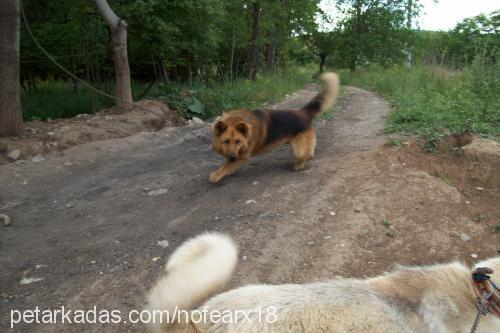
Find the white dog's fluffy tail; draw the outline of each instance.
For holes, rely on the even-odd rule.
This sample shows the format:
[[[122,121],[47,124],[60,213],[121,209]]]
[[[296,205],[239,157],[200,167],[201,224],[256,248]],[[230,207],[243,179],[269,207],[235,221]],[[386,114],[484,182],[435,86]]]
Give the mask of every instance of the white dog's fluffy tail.
[[[205,233],[191,239],[182,244],[171,256],[165,268],[167,274],[158,281],[149,294],[147,308],[156,321],[160,320],[160,315],[156,315],[159,311],[163,312],[162,323],[149,323],[153,332],[192,331],[192,326],[187,323],[190,329],[181,329],[186,324],[186,315],[173,313],[180,310],[188,311],[199,305],[203,301],[220,290],[230,278],[237,263],[237,248],[233,241],[227,236],[219,233]],[[165,318],[168,313],[169,319]]]

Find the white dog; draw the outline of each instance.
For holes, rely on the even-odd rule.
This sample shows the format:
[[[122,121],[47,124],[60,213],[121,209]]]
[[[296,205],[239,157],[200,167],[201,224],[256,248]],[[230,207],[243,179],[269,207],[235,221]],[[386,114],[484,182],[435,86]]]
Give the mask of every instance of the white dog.
[[[166,267],[167,274],[159,280],[150,293],[148,309],[157,322],[150,325],[154,332],[194,333],[199,332],[279,333],[288,332],[443,332],[470,332],[477,313],[475,284],[470,269],[457,262],[448,264],[420,267],[400,268],[389,274],[364,280],[347,279],[300,285],[296,284],[278,285],[251,285],[239,288],[214,296],[230,278],[237,261],[237,248],[229,237],[215,233],[207,233],[187,241],[173,253]],[[491,305],[491,312],[481,318],[477,332],[491,333],[500,331],[500,303]],[[492,281],[500,281],[500,256],[480,263],[478,267],[489,267],[495,271],[491,276]],[[488,301],[500,302],[499,293],[495,292]]]

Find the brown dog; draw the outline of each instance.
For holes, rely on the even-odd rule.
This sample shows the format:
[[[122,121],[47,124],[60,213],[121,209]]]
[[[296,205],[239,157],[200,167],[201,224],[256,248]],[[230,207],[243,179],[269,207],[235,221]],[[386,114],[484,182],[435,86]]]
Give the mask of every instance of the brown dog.
[[[335,103],[339,90],[339,79],[336,73],[325,73],[319,77],[325,84],[323,91],[301,109],[297,110],[250,110],[246,109],[234,110],[223,114],[220,120],[214,124],[214,132],[213,147],[215,151],[226,158],[226,162],[217,170],[210,174],[209,180],[214,183],[219,181],[224,177],[232,173],[246,163],[250,157],[268,152],[282,144],[291,144],[295,158],[294,171],[303,170],[307,161],[313,157],[316,144],[316,136],[312,123],[315,116],[331,107]]]

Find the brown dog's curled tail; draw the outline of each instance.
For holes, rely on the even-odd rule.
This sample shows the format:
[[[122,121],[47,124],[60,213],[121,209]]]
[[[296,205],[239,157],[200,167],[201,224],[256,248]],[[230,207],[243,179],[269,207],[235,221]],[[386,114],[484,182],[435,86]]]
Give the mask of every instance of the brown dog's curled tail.
[[[339,77],[336,73],[331,72],[327,73],[323,73],[319,78],[324,82],[324,87],[322,92],[315,96],[316,97],[303,107],[304,112],[305,111],[313,117],[318,114],[323,112],[333,106],[336,100],[339,93],[340,85]]]

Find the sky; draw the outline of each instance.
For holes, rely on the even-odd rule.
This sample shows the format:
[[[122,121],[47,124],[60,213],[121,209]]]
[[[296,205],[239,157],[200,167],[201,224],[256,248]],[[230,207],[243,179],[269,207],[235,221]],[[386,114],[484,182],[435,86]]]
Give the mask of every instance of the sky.
[[[423,8],[419,18],[417,19],[419,26],[422,30],[442,30],[446,31],[451,29],[465,18],[475,16],[482,13],[487,14],[496,10],[500,10],[500,0],[439,0],[436,5],[433,0],[421,0]],[[335,16],[336,12],[333,0],[321,0],[321,8],[326,11],[330,16]]]
[[[441,0],[435,5],[432,0],[421,0],[424,7],[418,20],[420,24],[420,28],[424,30],[448,30],[453,28],[458,23],[467,17],[475,16],[482,13],[486,14],[500,9],[500,0]]]

